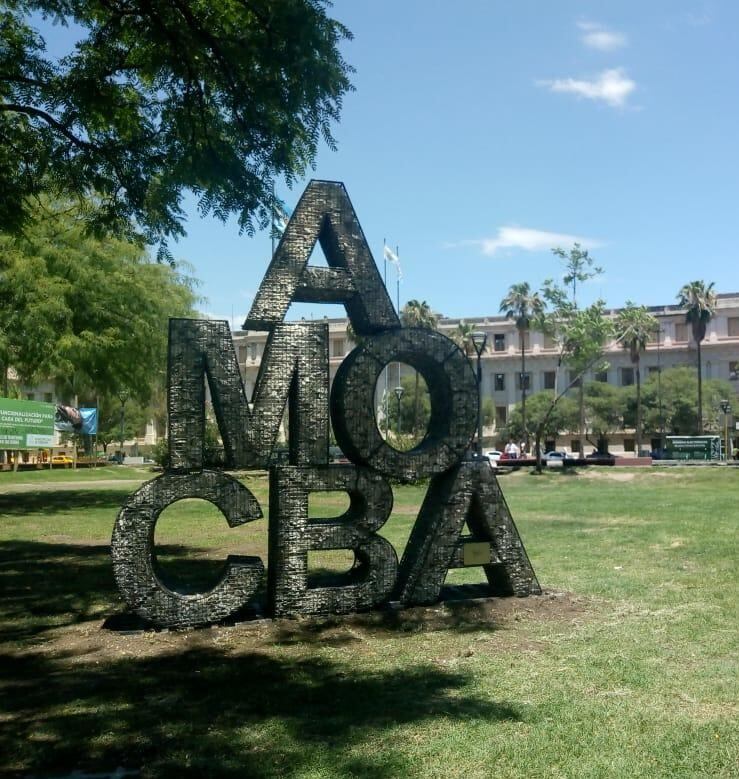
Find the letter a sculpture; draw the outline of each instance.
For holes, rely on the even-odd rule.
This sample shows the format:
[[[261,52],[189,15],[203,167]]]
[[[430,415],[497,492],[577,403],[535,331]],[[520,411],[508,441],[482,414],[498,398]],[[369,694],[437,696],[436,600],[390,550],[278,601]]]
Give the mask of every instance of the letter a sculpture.
[[[485,462],[463,460],[474,434],[479,400],[475,372],[463,352],[445,336],[430,330],[402,327],[384,286],[344,186],[338,182],[312,181],[302,195],[264,278],[244,327],[269,332],[253,396],[247,398],[227,322],[184,319],[170,320],[168,368],[169,469],[132,494],[118,514],[112,538],[113,569],[120,591],[129,608],[157,627],[184,627],[212,623],[244,610],[266,596],[266,611],[275,617],[350,613],[380,607],[391,600],[407,606],[437,602],[449,568],[481,566],[487,595],[539,595],[539,585],[494,474]],[[216,505],[232,528],[264,516],[258,501],[246,486],[226,473],[202,467],[207,382],[229,469],[269,469],[269,567],[256,557],[228,557],[221,580],[210,590],[194,594],[176,591],[165,584],[157,562],[154,533],[158,517],[167,506],[182,498],[200,498]],[[427,436],[411,451],[396,451],[381,435],[373,413],[376,382],[389,361],[408,363],[423,376],[429,389],[431,408]],[[284,318],[291,302],[342,303],[361,342],[342,362],[329,392],[328,324],[324,322],[285,323]],[[394,497],[389,479],[408,483],[429,478],[429,489],[400,561],[393,546],[378,533],[391,514]],[[356,558],[352,570],[332,586],[310,586],[307,573],[310,551],[350,549]],[[349,496],[349,509],[340,517],[308,519],[310,493],[341,490]],[[285,408],[289,408],[288,463],[270,465]],[[328,465],[329,414],[337,442],[352,464]],[[318,241],[329,267],[310,266],[307,262]]]

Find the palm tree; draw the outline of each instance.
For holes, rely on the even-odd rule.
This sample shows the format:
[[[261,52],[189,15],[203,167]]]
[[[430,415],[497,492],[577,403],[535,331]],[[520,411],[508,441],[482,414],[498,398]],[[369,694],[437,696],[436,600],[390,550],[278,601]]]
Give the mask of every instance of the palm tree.
[[[641,353],[645,352],[648,340],[659,329],[659,324],[656,318],[649,314],[645,306],[636,306],[632,301],[627,301],[625,308],[619,312],[616,322],[617,337],[623,348],[629,350],[630,359],[635,371],[636,397],[636,429],[635,433],[637,457],[641,451],[642,439],[641,398],[640,362]]]
[[[693,338],[697,346],[698,405],[698,414],[699,434],[703,434],[701,343],[705,337],[708,323],[714,315],[716,307],[716,295],[713,291],[714,283],[712,282],[707,287],[704,281],[700,280],[691,282],[683,286],[679,292],[677,297],[679,305],[686,309],[685,321],[691,325]]]
[[[462,319],[458,324],[456,329],[451,335],[451,339],[462,349],[466,356],[470,357],[474,353],[474,349],[471,336],[475,329],[473,325],[468,324]]]
[[[438,326],[439,315],[433,311],[426,301],[419,301],[414,299],[407,302],[400,313],[401,324],[406,327],[415,327],[436,330]],[[415,375],[412,432],[416,433],[418,422],[420,395],[419,380],[419,375],[416,370]]]
[[[530,330],[533,319],[544,313],[545,303],[538,292],[532,292],[528,283],[524,282],[511,285],[507,294],[500,303],[500,312],[505,314],[507,318],[515,320],[515,324],[518,331],[521,354],[521,372],[520,377],[522,421],[525,432],[527,451],[529,446],[529,434],[526,416],[526,387],[525,336]]]

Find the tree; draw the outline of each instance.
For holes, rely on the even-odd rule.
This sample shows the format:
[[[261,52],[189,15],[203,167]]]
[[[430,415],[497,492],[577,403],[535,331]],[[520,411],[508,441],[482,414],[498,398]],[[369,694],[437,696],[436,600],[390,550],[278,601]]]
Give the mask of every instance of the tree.
[[[698,428],[699,434],[703,434],[702,368],[701,353],[701,344],[705,337],[707,325],[715,313],[716,305],[716,296],[713,290],[713,282],[706,286],[705,281],[693,281],[683,286],[677,296],[679,305],[686,309],[685,321],[691,325],[693,338],[697,346],[698,406]]]
[[[602,268],[594,265],[594,260],[589,255],[588,251],[582,249],[580,244],[575,242],[569,252],[559,247],[551,249],[554,254],[564,261],[565,267],[565,274],[562,281],[566,287],[572,286],[571,302],[577,308],[577,286],[578,282],[582,283],[603,273]]]
[[[577,303],[577,285],[603,273],[602,268],[594,265],[594,259],[576,241],[568,252],[558,246],[551,251],[564,261],[565,271],[563,278],[564,288],[549,278],[545,281],[542,295],[552,309],[552,316],[542,329],[548,327],[560,344],[560,362],[568,365],[571,371],[577,378],[571,381],[569,386],[577,386],[580,415],[579,432],[580,453],[584,452],[586,429],[585,420],[584,375],[587,370],[601,368],[606,341],[612,334],[611,322],[604,315],[606,303],[600,299],[586,309],[580,310]],[[565,290],[571,286],[571,295]]]
[[[427,428],[431,413],[431,403],[428,388],[425,382],[419,387],[416,380],[410,376],[401,376],[400,385],[404,390],[399,405],[395,393],[391,393],[388,404],[389,439],[393,441],[393,447],[402,450],[408,450],[417,445],[422,437],[418,427]],[[414,395],[417,386],[419,390],[418,401]],[[398,406],[400,411],[400,426],[398,422]]]
[[[439,315],[434,312],[426,301],[419,301],[414,299],[407,302],[400,313],[401,324],[406,327],[418,327],[433,330],[437,330]],[[415,371],[413,398],[413,413],[411,430],[415,434],[418,428],[420,407],[419,373]]]
[[[184,234],[181,201],[185,189],[197,195],[199,212],[223,220],[236,213],[240,228],[250,233],[267,225],[274,202],[273,181],[283,176],[289,184],[313,165],[320,138],[335,149],[330,126],[338,120],[352,69],[341,56],[339,44],[352,36],[346,27],[326,15],[327,0],[173,0],[68,0],[13,0],[0,11],[0,230],[18,234],[37,209],[33,199],[44,193],[75,200],[83,211],[86,228],[97,234],[107,230],[130,239],[136,233],[152,243]],[[39,17],[59,25],[75,24],[81,35],[70,54],[57,60],[47,55],[45,40],[32,24]]]
[[[555,438],[562,432],[575,429],[578,421],[577,405],[574,400],[566,397],[562,398],[550,412],[552,401],[552,391],[546,390],[533,394],[528,398],[526,423],[524,421],[522,403],[516,404],[509,415],[505,428],[506,436],[520,441],[529,425],[540,431],[540,438]]]
[[[122,399],[114,396],[104,395],[92,400],[97,401],[98,417],[98,423],[97,442],[103,447],[103,451],[107,453],[107,447],[112,443],[121,442],[121,439],[128,440],[142,434],[151,416],[147,407],[134,400]]]
[[[521,410],[523,426],[523,434],[528,450],[529,446],[529,431],[526,419],[526,379],[525,356],[525,336],[530,331],[532,320],[541,317],[545,308],[545,302],[537,291],[532,293],[528,282],[511,285],[507,294],[500,303],[500,312],[505,314],[508,319],[513,319],[518,330],[521,358],[520,388],[521,392]]]
[[[649,339],[659,328],[658,320],[650,314],[644,306],[636,306],[632,301],[627,301],[626,306],[619,313],[616,320],[616,331],[620,338],[622,347],[628,350],[631,362],[634,367],[636,390],[636,410],[635,433],[637,455],[641,452],[642,444],[641,391],[640,359],[641,354],[645,352]]]
[[[659,432],[663,429],[673,435],[692,435],[699,429],[697,407],[690,399],[696,396],[698,381],[696,371],[686,366],[668,369],[662,372],[661,376],[651,375],[645,383],[643,392],[644,422],[645,428],[654,432]],[[704,382],[704,390],[707,411],[706,416],[708,430],[721,431],[720,400],[734,397],[734,390],[728,381],[717,379],[711,379]]]
[[[585,411],[583,387],[583,377],[588,370],[603,368],[604,343],[613,333],[613,324],[605,315],[605,303],[600,299],[587,308],[580,311],[562,287],[550,279],[545,281],[542,291],[542,295],[551,309],[541,315],[536,323],[536,329],[552,337],[560,347],[554,386],[559,387],[558,375],[563,364],[570,367],[569,380],[561,391],[553,390],[548,411],[537,426],[535,435],[536,469],[540,473],[542,468],[541,451],[541,438],[549,418],[568,391],[574,386],[578,386],[579,431],[580,451],[584,452],[585,434]]]
[[[0,356],[5,376],[11,364],[22,382],[30,385],[42,379],[53,379],[68,401],[79,395],[91,400],[98,396],[116,397],[122,390],[135,400],[145,405],[164,383],[169,316],[191,316],[195,298],[191,280],[169,266],[150,261],[146,253],[135,246],[118,240],[99,241],[85,236],[83,222],[76,210],[57,205],[48,207],[46,214],[29,223],[25,237],[16,238],[0,235]]]
[[[472,340],[472,334],[475,330],[474,326],[466,323],[464,320],[460,320],[455,330],[450,337],[462,350],[466,356],[471,357],[475,352]]]
[[[623,388],[614,386],[606,382],[596,381],[588,384],[585,390],[585,410],[588,429],[591,433],[594,440],[590,440],[599,452],[607,451],[607,442],[609,435],[618,430],[623,428],[626,409],[626,397]],[[581,450],[580,457],[584,456],[585,452]]]

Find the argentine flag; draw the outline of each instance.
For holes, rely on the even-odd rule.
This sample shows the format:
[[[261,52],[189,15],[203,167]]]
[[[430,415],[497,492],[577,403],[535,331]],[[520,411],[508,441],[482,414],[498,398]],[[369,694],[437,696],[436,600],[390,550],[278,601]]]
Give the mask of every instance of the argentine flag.
[[[383,250],[383,254],[384,260],[389,262],[393,264],[396,269],[398,280],[402,279],[402,272],[400,262],[397,254],[393,252],[389,246],[384,245]]]

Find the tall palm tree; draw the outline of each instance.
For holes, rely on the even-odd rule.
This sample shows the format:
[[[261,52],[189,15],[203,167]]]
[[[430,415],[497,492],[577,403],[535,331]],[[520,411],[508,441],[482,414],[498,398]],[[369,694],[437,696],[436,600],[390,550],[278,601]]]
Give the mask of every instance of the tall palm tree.
[[[462,349],[466,356],[470,357],[474,353],[474,349],[471,336],[475,329],[473,325],[467,323],[462,319],[458,324],[456,329],[450,336],[453,341]]]
[[[419,301],[414,299],[407,302],[400,313],[401,324],[406,327],[416,327],[434,330],[438,328],[439,315],[433,311],[426,301]],[[415,435],[417,429],[418,423],[420,396],[419,379],[419,375],[416,370],[415,375],[412,431]]]
[[[691,326],[693,338],[697,346],[698,405],[698,412],[699,434],[703,434],[702,395],[702,376],[701,343],[705,338],[707,326],[716,311],[716,295],[713,291],[714,283],[712,282],[707,287],[704,281],[698,280],[684,285],[679,292],[677,297],[679,305],[686,309],[685,319]]]
[[[635,371],[636,397],[636,428],[635,432],[637,457],[641,450],[642,440],[641,395],[640,362],[641,354],[645,352],[648,340],[659,328],[658,320],[648,312],[645,306],[636,306],[632,301],[627,301],[625,307],[619,313],[616,320],[616,329],[617,337],[623,348],[629,350],[630,359]]]
[[[525,336],[530,330],[533,319],[544,312],[545,303],[538,292],[532,292],[528,283],[524,282],[511,285],[507,294],[500,303],[500,312],[505,314],[507,318],[514,320],[519,334],[519,340],[521,355],[521,372],[520,376],[522,423],[524,428],[527,451],[529,447],[529,433],[526,415],[526,387]]]

